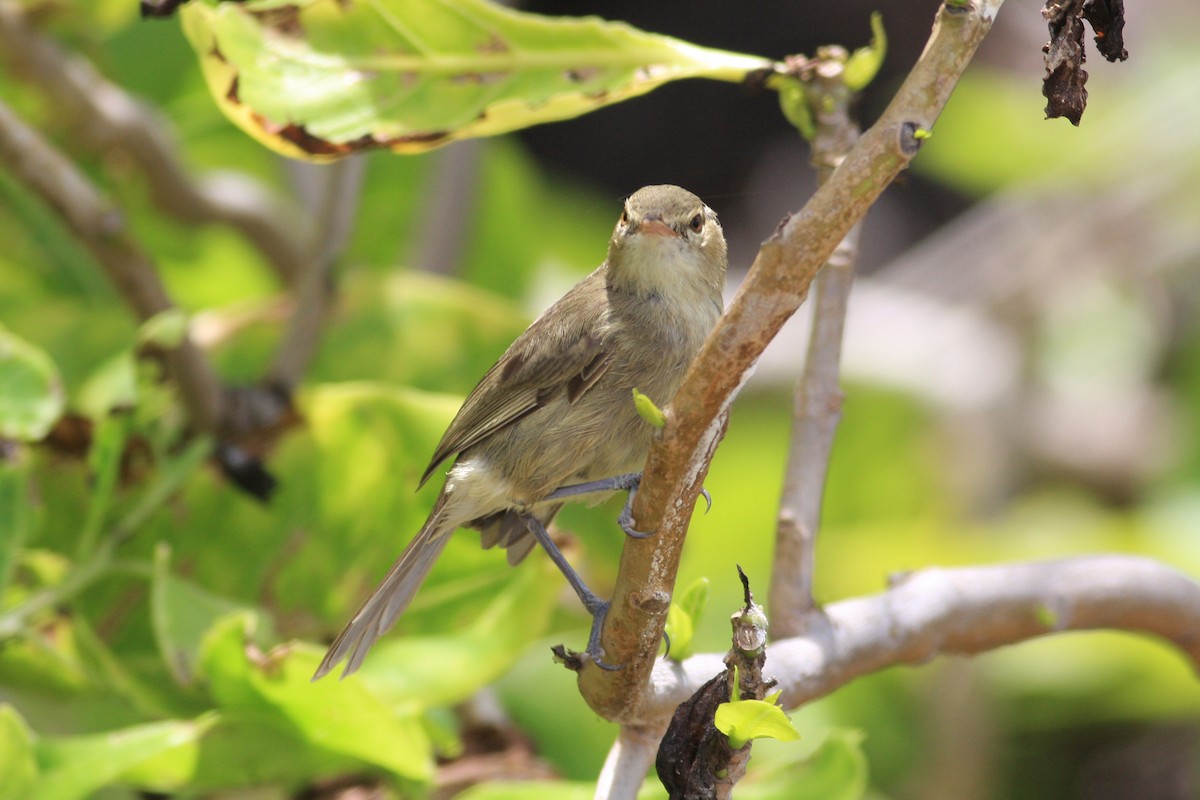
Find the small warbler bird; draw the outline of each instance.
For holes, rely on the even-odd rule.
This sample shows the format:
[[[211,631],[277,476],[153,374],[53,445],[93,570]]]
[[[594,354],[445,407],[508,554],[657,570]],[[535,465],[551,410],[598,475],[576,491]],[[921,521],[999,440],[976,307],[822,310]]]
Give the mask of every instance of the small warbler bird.
[[[605,262],[550,307],[520,335],[471,392],[439,443],[421,481],[422,485],[445,459],[457,454],[442,491],[423,527],[331,646],[313,678],[318,680],[348,656],[343,678],[359,668],[368,650],[407,607],[456,528],[479,529],[483,547],[506,547],[509,564],[518,564],[539,541],[562,571],[594,619],[586,653],[601,667],[600,634],[608,605],[589,590],[555,546],[545,528],[566,500],[586,495],[598,501],[621,489],[631,493],[620,522],[628,534],[637,535],[628,511],[654,431],[636,412],[631,390],[635,388],[661,406],[672,399],[688,367],[721,313],[727,261],[726,241],[715,213],[692,193],[673,185],[646,186],[629,197],[611,237]]]

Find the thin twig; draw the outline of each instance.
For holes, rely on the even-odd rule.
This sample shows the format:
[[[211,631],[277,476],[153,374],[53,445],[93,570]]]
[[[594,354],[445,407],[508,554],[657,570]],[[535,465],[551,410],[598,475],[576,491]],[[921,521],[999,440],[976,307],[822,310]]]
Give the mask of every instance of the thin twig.
[[[309,173],[311,190],[317,201],[311,215],[317,222],[316,231],[309,243],[310,256],[295,288],[296,300],[288,328],[280,344],[268,376],[268,384],[290,392],[298,384],[316,354],[335,294],[333,270],[352,232],[364,175],[366,160],[360,157],[350,157],[328,165],[296,164],[292,168]]]
[[[798,634],[800,617],[814,606],[813,586],[815,563],[815,547],[830,456],[844,398],[839,386],[840,361],[846,311],[859,251],[861,223],[853,226],[815,278],[812,322],[804,368],[795,388],[792,438],[783,485],[768,601],[772,611],[772,636],[781,638]],[[811,157],[820,183],[826,182],[860,137],[860,128],[849,112],[856,95],[844,82],[846,51],[840,47],[822,48],[813,63],[803,67],[807,77],[805,97],[815,123]]]
[[[882,594],[837,602],[809,613],[803,635],[774,642],[768,647],[767,671],[779,681],[783,705],[792,708],[826,695],[861,676],[893,666],[923,664],[940,655],[974,655],[1046,635],[1071,631],[1110,629],[1155,635],[1173,644],[1200,670],[1200,582],[1168,566],[1148,558],[1120,555],[1094,555],[1047,561],[950,569],[930,568],[906,575]],[[632,724],[648,725],[669,717],[676,707],[722,667],[721,654],[700,654],[681,664],[663,661],[655,666],[649,690]]]
[[[472,220],[484,143],[476,138],[453,143],[439,152],[429,192],[430,196],[419,225],[419,235],[408,260],[416,267],[436,274],[451,275],[460,271],[462,257],[468,243],[469,224]]]
[[[623,665],[619,671],[584,668],[578,678],[582,695],[600,716],[621,722],[639,718],[671,596],[687,526],[710,459],[723,432],[728,409],[766,345],[803,301],[813,276],[875,200],[920,149],[919,131],[929,130],[989,28],[1003,0],[983,0],[976,6],[942,6],[926,49],[883,116],[861,139],[845,160],[799,213],[784,221],[759,252],[747,278],[690,369],[678,393],[666,409],[667,424],[650,452],[633,513],[640,529],[657,531],[655,536],[626,542],[602,644],[609,662]]]
[[[173,307],[152,260],[137,244],[117,207],[65,156],[0,101],[0,161],[17,180],[56,211],[66,226],[96,259],[121,297],[142,321]],[[218,379],[205,354],[186,336],[179,346],[164,353],[168,371],[177,385],[191,425],[198,432],[215,430],[221,420],[222,394]]]
[[[185,168],[161,118],[120,87],[105,79],[86,58],[66,51],[34,27],[18,2],[0,0],[0,56],[13,74],[34,83],[51,100],[54,113],[71,123],[72,136],[88,148],[107,154],[119,154],[122,159],[138,166],[146,178],[151,201],[155,209],[192,224],[222,223],[238,231],[263,254],[285,285],[291,285],[306,264],[302,238],[296,234],[297,227],[287,222],[295,216],[294,210],[285,210],[279,196],[248,176],[223,174],[196,180]]]

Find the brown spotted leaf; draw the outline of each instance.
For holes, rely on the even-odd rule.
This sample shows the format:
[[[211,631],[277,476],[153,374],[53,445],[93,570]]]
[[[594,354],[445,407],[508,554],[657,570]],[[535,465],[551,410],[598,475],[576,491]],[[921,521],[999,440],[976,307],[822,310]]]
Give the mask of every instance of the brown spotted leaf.
[[[365,149],[388,148],[403,153],[424,151],[457,139],[498,134],[540,123],[570,118],[645,93],[672,80],[700,77],[739,82],[750,72],[772,66],[768,59],[705,48],[594,17],[556,18],[518,12],[481,0],[194,0],[180,9],[186,33],[200,59],[212,94],[231,119],[270,147],[292,156],[326,160]]]

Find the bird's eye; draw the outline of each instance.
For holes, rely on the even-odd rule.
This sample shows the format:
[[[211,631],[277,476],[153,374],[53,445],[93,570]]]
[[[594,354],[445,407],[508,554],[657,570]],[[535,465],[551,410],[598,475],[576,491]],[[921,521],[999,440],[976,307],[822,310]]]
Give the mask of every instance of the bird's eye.
[[[690,221],[689,225],[691,230],[698,233],[702,230],[704,223],[703,215],[698,213]]]
[[[627,209],[624,209],[620,218],[620,223],[623,225],[628,223],[628,213]]]

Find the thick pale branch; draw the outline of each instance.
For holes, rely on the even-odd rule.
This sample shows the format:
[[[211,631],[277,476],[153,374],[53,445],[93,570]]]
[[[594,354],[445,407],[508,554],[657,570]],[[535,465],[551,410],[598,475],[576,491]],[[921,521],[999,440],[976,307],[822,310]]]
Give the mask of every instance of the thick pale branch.
[[[1156,635],[1175,645],[1200,670],[1200,583],[1168,566],[1146,558],[1117,555],[1098,555],[1050,561],[952,569],[931,568],[907,575],[882,594],[838,602],[808,614],[805,634],[773,643],[768,648],[766,673],[778,680],[786,707],[794,707],[825,695],[863,675],[892,666],[924,663],[940,655],[972,655],[1053,633],[1084,630],[1109,629]],[[641,712],[641,725],[665,718],[722,666],[719,654],[696,655],[681,665],[663,661],[657,664]]]
[[[13,177],[53,209],[72,233],[92,254],[122,298],[142,320],[173,307],[152,261],[134,241],[120,212],[74,164],[0,102],[0,161]],[[220,419],[222,396],[217,377],[203,353],[186,337],[180,346],[166,352],[166,362],[172,377],[177,383],[191,423],[198,431],[212,431]]]
[[[663,719],[660,723],[645,727],[639,726],[622,726],[614,743],[607,756],[599,777],[594,795],[595,800],[617,800],[621,798],[636,798],[648,772],[654,764],[659,744],[667,725],[667,719]]]
[[[0,54],[11,71],[36,84],[52,102],[56,114],[72,122],[72,129],[86,146],[107,154],[117,154],[142,169],[155,208],[188,223],[224,223],[237,230],[264,255],[285,284],[290,284],[305,266],[304,236],[286,222],[289,218],[277,198],[262,185],[244,176],[219,176],[198,182],[188,173],[165,131],[164,123],[120,87],[106,80],[84,57],[68,53],[33,27],[18,2],[0,0]]]
[[[687,526],[708,462],[720,438],[732,399],[749,375],[763,349],[803,301],[812,278],[847,233],[920,148],[919,130],[929,130],[989,27],[1000,4],[994,0],[976,8],[942,6],[923,55],[878,123],[865,133],[843,163],[800,212],[786,220],[763,245],[743,285],[708,340],[666,413],[667,425],[649,456],[633,513],[638,529],[657,531],[655,536],[626,543],[603,640],[607,660],[624,668],[612,673],[588,666],[579,675],[580,691],[596,713],[617,722],[638,718],[669,603]]]

